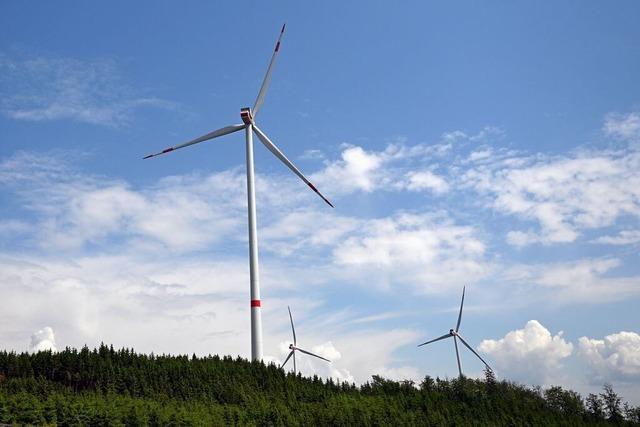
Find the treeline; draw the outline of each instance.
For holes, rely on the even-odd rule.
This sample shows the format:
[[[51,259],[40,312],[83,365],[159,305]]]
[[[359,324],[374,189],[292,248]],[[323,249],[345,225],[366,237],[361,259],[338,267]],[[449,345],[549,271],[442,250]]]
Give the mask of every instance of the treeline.
[[[496,380],[490,371],[484,380],[460,379],[444,380],[427,376],[419,385],[409,381],[393,381],[374,376],[371,381],[361,386],[287,373],[275,366],[228,357],[162,356],[138,354],[128,349],[115,350],[102,344],[98,349],[67,349],[56,353],[47,351],[31,353],[0,352],[0,424],[110,426],[309,425],[521,425],[640,425],[640,409],[625,405],[609,385],[600,394],[588,396],[584,401],[578,393],[557,387],[544,390]]]

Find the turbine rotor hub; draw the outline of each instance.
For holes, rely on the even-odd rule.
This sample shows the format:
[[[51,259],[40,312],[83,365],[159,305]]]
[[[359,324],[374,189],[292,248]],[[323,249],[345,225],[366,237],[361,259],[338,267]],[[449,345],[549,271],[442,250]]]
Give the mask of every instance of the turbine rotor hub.
[[[452,329],[450,329],[449,333],[452,335],[457,335],[456,331],[455,331]]]
[[[250,107],[244,107],[246,108],[241,108],[240,115],[242,120],[246,125],[253,124],[253,118],[252,114],[251,109]]]
[[[294,350],[295,349],[293,344],[290,344],[289,347],[289,349]]]

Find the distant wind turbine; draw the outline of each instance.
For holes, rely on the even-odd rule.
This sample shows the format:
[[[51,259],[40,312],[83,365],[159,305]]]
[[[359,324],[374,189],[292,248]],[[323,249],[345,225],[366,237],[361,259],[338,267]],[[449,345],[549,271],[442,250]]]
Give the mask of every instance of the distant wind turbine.
[[[290,352],[287,357],[282,364],[280,368],[283,368],[290,358],[293,357],[294,373],[295,375],[297,372],[296,359],[295,354],[296,350],[301,352],[329,362],[331,362],[330,360],[320,356],[312,353],[301,348],[297,347],[297,341],[294,324],[290,308],[288,306],[289,315],[292,329],[293,339],[293,344],[289,345]]]
[[[453,337],[454,341],[455,348],[458,368],[459,370],[459,375],[462,376],[461,364],[459,354],[457,339],[461,339],[460,340],[464,346],[465,346],[483,362],[488,369],[492,371],[492,369],[487,363],[463,338],[458,332],[460,327],[461,320],[464,301],[465,287],[463,287],[462,299],[458,318],[455,330],[451,328],[448,333],[432,340],[426,342],[418,345],[418,347],[422,346],[441,340],[448,338]]]
[[[271,77],[274,64],[280,49],[281,42],[285,29],[285,25],[283,25],[264,79],[253,108],[247,107],[240,109],[240,115],[243,123],[231,125],[218,129],[207,134],[182,144],[167,148],[160,152],[144,156],[145,159],[153,157],[241,130],[245,129],[248,206],[249,249],[250,261],[250,295],[251,317],[251,348],[252,360],[262,360],[263,356],[262,345],[261,307],[260,295],[257,232],[255,200],[254,163],[252,131],[266,147],[270,151],[329,205],[333,207],[330,201],[321,194],[317,189],[265,134],[256,126],[255,118],[264,101],[265,96]]]

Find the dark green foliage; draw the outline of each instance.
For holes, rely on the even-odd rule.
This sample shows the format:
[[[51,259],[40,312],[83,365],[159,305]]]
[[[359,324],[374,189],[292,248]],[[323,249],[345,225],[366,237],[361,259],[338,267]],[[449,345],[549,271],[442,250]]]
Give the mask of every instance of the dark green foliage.
[[[31,425],[100,426],[318,425],[323,426],[382,425],[532,425],[637,424],[640,411],[627,405],[621,411],[621,400],[608,385],[601,396],[590,394],[585,406],[577,393],[556,386],[546,390],[528,388],[504,381],[497,381],[492,372],[487,372],[485,381],[465,378],[443,380],[426,376],[419,386],[410,381],[393,381],[377,376],[362,386],[288,374],[274,366],[229,357],[159,356],[138,354],[128,349],[116,350],[104,345],[97,349],[66,349],[58,353],[47,352],[27,353],[0,352],[0,423]]]
[[[605,410],[607,415],[607,419],[614,422],[618,422],[622,420],[621,399],[614,391],[611,384],[604,384],[604,391],[601,395]]]

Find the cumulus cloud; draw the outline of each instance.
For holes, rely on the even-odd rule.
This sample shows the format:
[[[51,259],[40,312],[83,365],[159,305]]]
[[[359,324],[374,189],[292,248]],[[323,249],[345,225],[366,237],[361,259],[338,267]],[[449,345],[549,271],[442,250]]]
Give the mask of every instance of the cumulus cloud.
[[[442,177],[437,175],[430,171],[426,170],[427,171],[419,171],[409,172],[407,176],[408,180],[407,189],[412,191],[429,190],[439,194],[446,193],[449,189],[449,184]]]
[[[52,328],[47,326],[35,332],[31,337],[30,347],[29,348],[30,352],[47,351],[45,350],[57,351],[56,346],[54,333]]]
[[[564,340],[561,331],[554,336],[541,324],[535,320],[529,320],[523,328],[508,332],[504,337],[497,340],[489,339],[483,340],[478,347],[479,350],[491,356],[495,362],[495,367],[497,371],[506,377],[532,384],[548,383],[559,380],[557,376],[565,358],[570,356],[573,350],[573,344]]]
[[[370,192],[376,189],[385,179],[385,172],[381,169],[384,159],[383,154],[374,152],[368,152],[358,146],[349,146],[341,153],[341,159],[330,164],[320,173],[316,175],[319,185],[339,189],[344,192],[349,192],[358,190],[366,192]]]
[[[602,339],[593,339],[586,337],[579,338],[579,349],[578,353],[585,362],[592,373],[591,379],[593,384],[598,384],[604,381],[619,381],[634,382],[640,380],[640,336],[638,333],[621,331],[621,332],[608,335]]]
[[[108,59],[101,59],[86,61],[71,58],[37,57],[23,59],[11,58],[5,55],[0,55],[0,111],[7,117],[18,120],[35,121],[58,120],[66,119],[93,124],[112,126],[118,126],[129,123],[133,112],[142,107],[167,108],[172,109],[176,106],[168,101],[153,97],[139,97],[131,96],[132,90],[122,83],[117,63]]]

